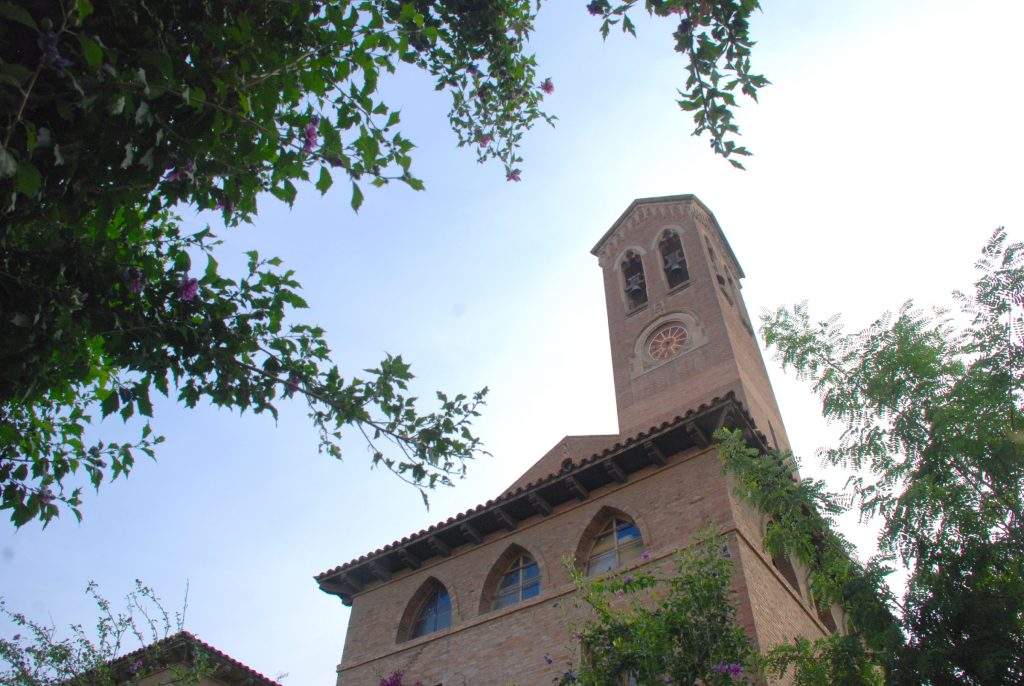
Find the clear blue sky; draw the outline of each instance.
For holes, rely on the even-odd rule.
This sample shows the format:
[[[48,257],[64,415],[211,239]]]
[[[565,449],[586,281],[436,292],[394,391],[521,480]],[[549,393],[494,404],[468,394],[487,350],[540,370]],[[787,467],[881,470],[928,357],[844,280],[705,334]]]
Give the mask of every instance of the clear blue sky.
[[[671,47],[669,22],[638,22],[639,41],[616,34],[603,45],[583,0],[545,2],[533,45],[545,75],[557,85],[549,108],[561,118],[556,129],[538,128],[526,138],[522,183],[507,183],[499,166],[479,166],[446,128],[446,105],[428,81],[412,74],[387,82],[387,93],[402,110],[406,133],[417,143],[414,168],[427,185],[425,193],[398,187],[369,192],[362,212],[352,215],[342,184],[325,198],[306,188],[291,211],[268,198],[256,226],[227,234],[220,263],[230,269],[244,248],[279,255],[298,272],[311,308],[301,316],[326,326],[338,360],[351,372],[372,365],[388,350],[412,361],[422,395],[491,386],[491,401],[476,429],[495,457],[478,461],[456,488],[436,494],[427,513],[415,492],[382,472],[368,472],[364,449],[354,440],[343,464],[320,455],[299,403],[285,409],[279,422],[205,407],[188,413],[165,401],[157,406],[157,428],[168,437],[157,463],[139,463],[131,477],[86,498],[84,521],[0,530],[0,591],[12,606],[63,625],[95,617],[81,590],[93,578],[111,598],[126,592],[137,576],[156,588],[173,608],[190,580],[189,629],[271,677],[287,671],[286,685],[333,684],[349,614],[338,600],[318,591],[311,576],[492,497],[565,434],[614,432],[615,414],[600,272],[588,249],[634,197],[695,192],[715,212],[748,275],[744,290],[751,312],[808,299],[822,315],[840,311],[856,324],[913,296],[923,304],[947,303],[949,290],[969,285],[972,262],[992,229],[1005,224],[1017,238],[1024,233],[1019,164],[1024,154],[1023,114],[1017,30],[1024,22],[1022,3],[870,0],[769,2],[754,22],[755,66],[773,81],[758,105],[743,106],[739,122],[755,155],[744,174],[711,155],[705,141],[689,139],[689,121],[673,104],[683,69]],[[834,434],[817,416],[817,400],[770,362],[784,417],[806,474],[822,474],[814,452]]]

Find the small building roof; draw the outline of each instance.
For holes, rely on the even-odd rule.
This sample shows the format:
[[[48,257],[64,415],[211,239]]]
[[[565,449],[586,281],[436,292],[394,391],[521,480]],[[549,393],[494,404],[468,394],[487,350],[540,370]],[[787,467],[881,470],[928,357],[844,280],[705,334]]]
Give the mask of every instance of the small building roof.
[[[197,652],[202,651],[213,664],[219,668],[216,678],[223,683],[241,686],[283,686],[278,682],[269,678],[203,641],[189,631],[180,631],[122,656],[109,663],[116,674],[123,669],[127,675],[131,673],[133,663],[139,661],[155,660],[168,667],[174,664],[189,663],[194,660]]]

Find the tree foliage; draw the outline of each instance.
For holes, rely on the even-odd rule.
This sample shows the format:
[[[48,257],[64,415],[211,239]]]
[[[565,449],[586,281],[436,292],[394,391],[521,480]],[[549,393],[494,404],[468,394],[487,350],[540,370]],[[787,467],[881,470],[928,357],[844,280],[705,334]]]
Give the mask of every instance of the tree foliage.
[[[162,438],[150,427],[154,390],[190,408],[202,403],[275,415],[282,398],[304,398],[322,451],[339,458],[343,428],[360,431],[373,461],[426,491],[460,476],[481,445],[470,429],[485,393],[444,395],[428,406],[408,393],[412,374],[401,356],[389,357],[362,375],[343,374],[320,327],[295,320],[294,310],[306,307],[293,274],[275,258],[251,253],[246,273],[231,279],[221,273],[214,255],[217,239],[209,230],[185,231],[178,212],[216,211],[227,228],[251,222],[268,195],[292,204],[299,183],[312,183],[323,193],[343,181],[358,211],[366,187],[398,182],[419,190],[424,185],[411,171],[413,143],[400,133],[401,115],[380,96],[379,83],[398,70],[419,71],[450,98],[449,123],[460,146],[472,147],[479,161],[498,160],[510,181],[520,180],[521,138],[536,121],[554,122],[540,107],[554,82],[539,78],[535,59],[526,48],[539,4],[528,0],[298,0],[291,2],[185,1],[0,0],[0,482],[0,504],[17,527],[36,518],[47,523],[65,507],[80,517],[81,489],[129,473],[138,455],[153,455]],[[758,6],[753,1],[653,0],[645,5],[655,15],[681,18],[677,49],[691,61],[683,108],[694,111],[699,133],[710,130],[716,151],[726,156],[746,153],[729,141],[734,88],[753,96],[764,79],[749,74],[748,16]],[[139,424],[136,439],[110,441],[92,420],[115,414]],[[588,5],[606,27],[620,20],[631,31],[630,2],[614,7],[601,2]],[[723,72],[736,79],[720,86]]]
[[[644,0],[643,4],[649,14],[678,21],[673,37],[675,41],[674,50],[687,58],[685,82],[677,102],[682,111],[691,113],[695,126],[692,135],[699,136],[707,131],[711,150],[727,159],[735,168],[745,168],[736,157],[751,155],[750,150],[735,143],[740,131],[735,121],[736,91],[756,101],[758,90],[770,83],[764,76],[751,72],[751,49],[754,44],[749,35],[749,18],[759,7],[759,0]],[[588,11],[602,18],[601,33],[607,38],[612,26],[619,24],[623,32],[636,36],[635,25],[629,15],[641,0],[593,0],[588,5]]]
[[[892,683],[1009,684],[1024,681],[1024,613],[1022,501],[1024,497],[1024,315],[1024,244],[1008,241],[1005,230],[998,229],[984,247],[973,291],[953,293],[959,316],[943,311],[928,314],[907,303],[893,316],[885,315],[860,332],[846,333],[837,318],[813,323],[804,305],[766,315],[763,332],[785,366],[811,382],[823,400],[823,415],[844,428],[838,444],[822,453],[828,462],[849,469],[852,503],[864,518],[879,517],[883,525],[878,548],[908,572],[907,590],[896,620],[907,644],[890,643],[879,655]],[[848,606],[855,612],[866,606],[854,602]]]
[[[123,609],[117,610],[101,595],[95,582],[88,583],[86,593],[95,603],[99,614],[92,631],[81,625],[71,625],[66,635],[62,637],[54,625],[38,621],[10,609],[0,598],[0,615],[10,623],[14,632],[10,638],[0,638],[0,686],[130,686],[141,683],[154,674],[162,673],[177,685],[198,684],[216,671],[206,654],[198,651],[191,664],[168,664],[168,656],[161,641],[183,628],[187,603],[172,616],[152,590],[136,580],[135,589],[126,595]],[[136,640],[141,650],[128,665],[116,662]]]
[[[747,444],[741,432],[721,429],[714,435],[725,473],[733,477],[737,495],[763,513],[769,522],[764,540],[765,549],[773,556],[794,557],[810,571],[809,588],[820,613],[828,612],[835,604],[842,608],[845,625],[842,633],[816,641],[797,639],[769,650],[761,657],[764,672],[781,677],[791,671],[796,683],[802,686],[823,686],[827,684],[872,685],[880,683],[882,666],[892,675],[900,671],[899,659],[904,649],[904,638],[893,611],[896,603],[885,582],[891,570],[882,558],[876,558],[863,565],[856,561],[852,544],[836,531],[833,518],[845,510],[837,496],[828,492],[823,482],[810,479],[794,480],[792,467],[795,460],[791,454],[763,454]]]
[[[629,674],[642,686],[671,683],[680,685],[749,683],[748,676],[755,672],[755,654],[745,633],[736,623],[732,584],[733,563],[722,552],[725,542],[713,529],[707,528],[698,533],[692,545],[676,553],[674,573],[662,575],[644,568],[623,574],[593,579],[568,564],[581,600],[593,611],[593,617],[579,629],[578,637],[582,654],[578,673],[569,671],[561,683],[602,686],[619,682]]]

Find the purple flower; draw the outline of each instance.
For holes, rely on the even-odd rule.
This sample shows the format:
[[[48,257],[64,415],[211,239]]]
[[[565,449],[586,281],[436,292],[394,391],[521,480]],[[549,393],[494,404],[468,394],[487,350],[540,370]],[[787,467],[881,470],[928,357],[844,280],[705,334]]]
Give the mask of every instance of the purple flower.
[[[191,302],[196,298],[198,290],[198,280],[195,278],[191,278],[186,275],[180,284],[178,290],[178,295],[179,299],[185,302]]]
[[[127,270],[125,276],[129,290],[133,295],[137,295],[142,292],[144,284],[142,273],[139,269],[132,267]]]
[[[481,134],[477,140],[478,144],[482,147],[486,147],[493,142],[493,136],[489,134]]]
[[[302,149],[304,153],[312,153],[316,146],[318,141],[318,127],[320,119],[319,116],[313,116],[304,129],[304,144]]]
[[[553,664],[554,662],[553,658],[549,655],[545,654],[544,658],[545,662],[549,665]]]
[[[592,16],[602,15],[605,11],[607,7],[607,0],[592,0],[587,6],[587,10]]]
[[[72,62],[61,55],[58,49],[59,36],[50,30],[40,34],[38,38],[38,45],[41,51],[44,64],[58,70],[63,70],[72,65]]]
[[[381,679],[378,686],[402,686],[402,683],[404,672],[397,670],[388,676]]]
[[[544,93],[549,95],[553,93],[555,89],[551,78],[547,78],[541,83],[540,88]]]
[[[190,179],[194,176],[195,168],[195,163],[193,160],[189,160],[185,164],[170,167],[171,171],[166,178],[167,181],[175,182]]]
[[[651,560],[652,559],[652,555],[649,550],[644,550],[640,557],[641,561],[647,562]]]
[[[38,491],[38,495],[40,502],[41,506],[48,506],[54,501],[55,497],[52,492],[48,487],[44,487]]]
[[[737,663],[723,663],[716,664],[712,669],[714,671],[721,674],[727,674],[732,677],[736,677],[742,675],[743,669],[741,664]]]
[[[634,582],[634,578],[632,575],[628,575],[623,579],[623,583],[628,585]]]
[[[137,659],[130,665],[129,670],[131,674],[134,674],[141,670],[143,666],[143,663],[141,659]]]
[[[514,169],[507,172],[506,176],[506,180],[510,182],[521,182],[521,171],[518,169]]]
[[[223,198],[216,201],[215,209],[223,211],[226,215],[231,215],[233,212],[233,201],[229,198]]]
[[[16,634],[13,636],[13,640],[16,641],[20,640],[21,637],[20,634]]]

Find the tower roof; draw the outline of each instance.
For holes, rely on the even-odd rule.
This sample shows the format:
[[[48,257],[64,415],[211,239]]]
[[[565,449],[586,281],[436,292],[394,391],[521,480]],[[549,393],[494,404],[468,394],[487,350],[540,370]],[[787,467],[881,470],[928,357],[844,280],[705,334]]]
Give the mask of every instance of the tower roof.
[[[634,211],[638,206],[645,205],[674,202],[681,203],[696,203],[709,217],[718,236],[728,253],[729,257],[737,267],[739,277],[744,278],[745,274],[721,228],[712,211],[694,194],[683,194],[679,195],[659,196],[635,199],[611,226],[592,248],[591,253],[597,256],[603,246],[619,227]]]

